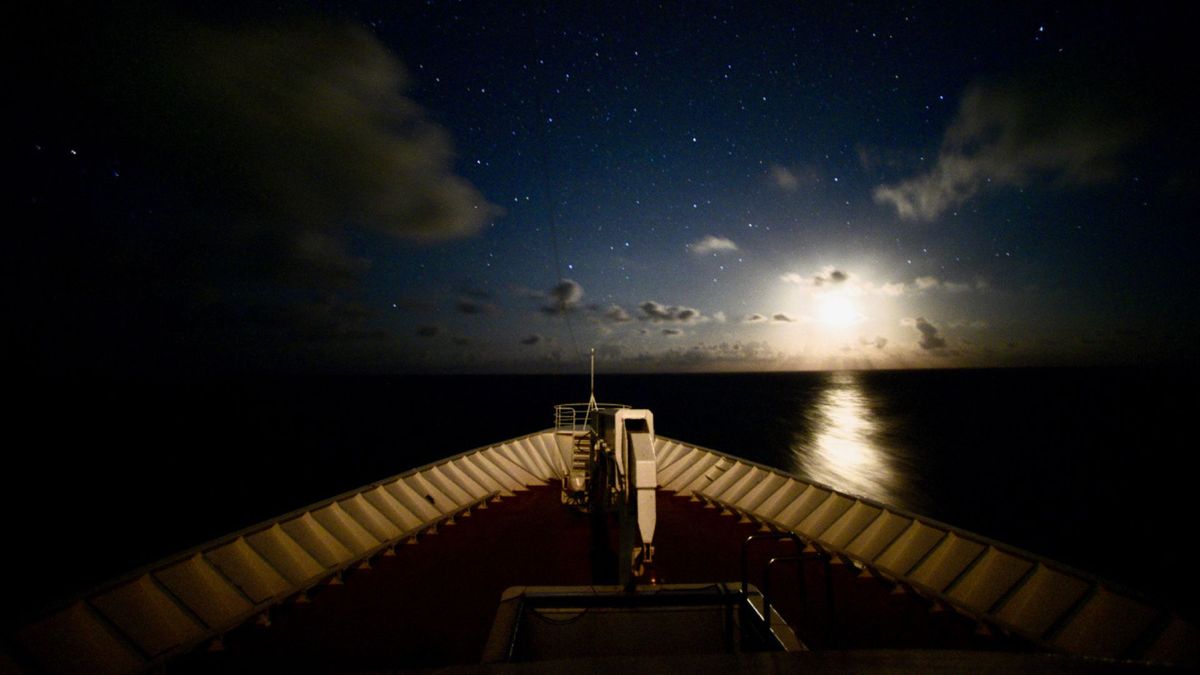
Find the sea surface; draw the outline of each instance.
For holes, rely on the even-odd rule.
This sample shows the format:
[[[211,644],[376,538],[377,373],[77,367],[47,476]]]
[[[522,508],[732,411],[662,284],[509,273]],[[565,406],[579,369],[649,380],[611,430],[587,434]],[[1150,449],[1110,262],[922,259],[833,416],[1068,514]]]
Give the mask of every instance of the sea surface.
[[[652,409],[659,434],[740,456],[996,539],[1137,590],[1196,617],[1200,585],[1184,546],[1196,529],[1195,475],[1191,471],[1200,401],[1194,369],[1066,368],[1062,369],[944,370],[758,374],[597,375],[597,399]],[[442,457],[551,426],[554,403],[587,400],[587,376],[271,376],[146,381],[57,380],[32,383],[12,410],[4,494],[6,529],[5,579],[19,579],[2,618],[7,624],[129,570],[271,517]]]

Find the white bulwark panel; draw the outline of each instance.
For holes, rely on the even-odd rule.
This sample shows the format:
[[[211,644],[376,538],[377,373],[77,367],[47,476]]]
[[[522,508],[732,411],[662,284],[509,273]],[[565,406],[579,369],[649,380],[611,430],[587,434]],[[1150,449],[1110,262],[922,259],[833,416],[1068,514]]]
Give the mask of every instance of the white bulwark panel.
[[[653,441],[663,459],[658,476],[664,490],[686,498],[698,496],[779,530],[789,531],[820,550],[949,605],[962,614],[1022,636],[1050,650],[1087,656],[1181,663],[1195,657],[1194,645],[1200,629],[1178,614],[1169,613],[1101,581],[1035,555],[867,499],[810,482],[778,470],[660,436]]]
[[[552,430],[457,455],[360,488],[232,534],[154,564],[146,571],[119,579],[32,622],[12,636],[15,643],[38,673],[132,673],[161,668],[170,657],[205,643],[280,603],[391,547],[478,505],[543,482],[542,476],[557,475],[557,466],[540,437],[553,438]],[[4,673],[7,654],[0,648],[0,673]]]

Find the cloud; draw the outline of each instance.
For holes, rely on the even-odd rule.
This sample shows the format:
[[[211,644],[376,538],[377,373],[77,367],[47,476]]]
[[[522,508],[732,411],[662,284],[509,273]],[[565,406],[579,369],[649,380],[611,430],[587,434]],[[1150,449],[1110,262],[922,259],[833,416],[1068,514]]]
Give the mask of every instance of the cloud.
[[[710,320],[698,310],[691,308],[679,306],[667,306],[654,301],[645,301],[639,305],[644,320],[659,322],[696,323]]]
[[[549,314],[564,314],[574,310],[584,295],[584,291],[579,283],[569,279],[564,279],[542,296],[551,303],[542,307],[542,311]]]
[[[493,314],[498,312],[498,308],[490,303],[482,302],[478,300],[464,297],[457,300],[455,306],[459,312],[470,315],[487,314]]]
[[[618,305],[612,304],[603,310],[602,315],[605,319],[615,323],[623,323],[632,321],[632,318],[625,309]]]
[[[727,319],[726,314],[722,311],[713,312],[712,319],[718,323],[726,323]]]
[[[530,298],[540,300],[545,300],[548,296],[548,292],[531,288],[521,285],[514,284],[508,288],[514,296],[520,298]]]
[[[365,26],[313,16],[215,23],[147,8],[124,9],[97,21],[68,77],[81,78],[78,117],[91,116],[134,155],[205,209],[222,211],[202,214],[214,238],[230,227],[251,265],[275,261],[277,256],[263,256],[263,245],[299,266],[307,249],[302,238],[319,235],[340,240],[348,225],[414,241],[437,241],[473,235],[502,212],[453,170],[454,156],[450,135],[404,92],[411,84],[407,69],[387,47]],[[126,31],[125,25],[139,25],[139,31]]]
[[[433,337],[439,334],[440,331],[440,327],[436,325],[423,325],[417,327],[417,335],[421,337]]]
[[[166,63],[188,87],[188,91],[139,90],[139,102],[153,106],[171,103],[140,98],[147,91],[181,96],[180,103],[191,108],[176,124],[200,123],[205,134],[193,140],[204,147],[188,160],[206,161],[224,175],[220,187],[238,194],[253,212],[278,221],[323,229],[347,219],[369,228],[408,239],[437,240],[473,234],[500,211],[452,171],[453,153],[448,133],[428,119],[424,110],[402,94],[410,81],[403,65],[366,28],[311,19],[295,23],[230,27],[187,27]]]
[[[30,53],[27,75],[15,96],[34,105],[31,138],[70,138],[106,177],[119,156],[121,177],[105,206],[61,217],[69,231],[29,259],[71,260],[76,280],[104,280],[78,294],[78,303],[100,307],[117,297],[130,318],[110,322],[73,320],[87,344],[146,342],[129,350],[130,360],[154,371],[160,362],[201,369],[290,351],[292,334],[329,337],[329,355],[368,356],[335,344],[346,332],[314,330],[311,301],[336,295],[347,305],[366,295],[360,285],[392,239],[430,243],[472,236],[501,212],[457,173],[450,134],[407,94],[412,84],[404,66],[367,27],[318,17],[286,18],[287,11],[230,14],[185,8],[177,3],[96,3],[43,22],[27,22],[31,31],[55,29],[55,42]],[[131,204],[138,204],[137,222],[130,220]]]
[[[715,344],[703,343],[685,346],[679,346],[663,351],[639,353],[628,358],[624,365],[632,369],[658,371],[664,368],[684,370],[707,371],[727,369],[736,370],[770,370],[786,363],[786,356],[766,343],[757,342],[723,342]]]
[[[559,314],[575,310],[584,296],[584,290],[578,282],[570,279],[564,279],[548,290],[540,290],[518,285],[511,286],[511,293],[516,297],[531,299],[545,303],[539,308],[546,314]],[[589,311],[599,311],[599,305],[588,305]]]
[[[859,339],[859,344],[865,347],[869,347],[873,346],[875,349],[880,350],[884,349],[888,343],[887,337],[877,336],[875,338],[861,337]]]
[[[806,322],[810,320],[804,316],[796,317],[784,312],[776,312],[769,316],[758,313],[753,313],[743,317],[742,322],[749,324],[764,324],[769,323],[784,324]]]
[[[1036,179],[1049,179],[1064,187],[1110,182],[1122,174],[1121,159],[1142,133],[1141,125],[1130,111],[1139,108],[1130,93],[1108,81],[1096,81],[1106,73],[1053,71],[1003,84],[976,84],[966,90],[956,116],[944,136],[936,164],[929,172],[895,184],[879,186],[873,193],[876,202],[894,207],[900,219],[930,221],[985,190],[1028,185]]]
[[[773,183],[778,187],[786,191],[793,191],[797,189],[799,185],[799,179],[787,168],[781,165],[772,165],[769,170],[769,174]]]
[[[911,283],[899,282],[888,282],[878,287],[878,292],[888,297],[897,297],[909,292],[921,293],[928,291],[936,291],[952,293],[962,293],[972,291],[985,291],[989,288],[987,282],[981,279],[977,280],[973,283],[959,282],[940,279],[931,275],[915,277]]]
[[[780,280],[790,283],[819,287],[829,284],[841,284],[847,281],[851,277],[845,271],[839,270],[831,266],[826,266],[820,273],[808,276],[805,276],[795,272],[786,273],[780,276]]]
[[[814,185],[820,182],[820,175],[814,167],[791,168],[774,163],[767,171],[767,175],[772,185],[781,190],[788,192],[794,192],[802,188]]]
[[[601,360],[608,361],[617,361],[623,354],[623,350],[620,345],[610,344],[604,344],[597,346],[597,355]]]
[[[882,148],[865,144],[860,142],[855,145],[856,154],[860,167],[867,173],[872,174],[882,169],[887,169],[902,166],[901,158],[903,154],[898,150]]]
[[[541,335],[533,334],[519,340],[521,345],[531,346],[540,343],[543,339]]]
[[[727,238],[708,235],[696,242],[689,244],[688,247],[693,254],[700,256],[725,252],[738,251],[738,246],[733,241]]]
[[[265,251],[259,264],[265,263],[270,269],[275,280],[288,285],[299,287],[326,287],[345,288],[350,286],[370,268],[372,262],[367,258],[351,255],[340,239],[327,233],[308,230],[299,230],[290,237],[278,240],[276,251]]]
[[[946,340],[938,335],[938,329],[928,322],[923,317],[919,317],[915,321],[914,325],[921,334],[919,345],[923,350],[936,350],[946,347]]]

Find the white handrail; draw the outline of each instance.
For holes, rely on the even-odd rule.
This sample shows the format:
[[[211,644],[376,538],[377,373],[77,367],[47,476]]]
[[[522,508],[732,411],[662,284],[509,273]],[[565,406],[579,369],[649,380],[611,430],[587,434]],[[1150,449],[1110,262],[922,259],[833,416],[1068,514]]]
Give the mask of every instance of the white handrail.
[[[588,428],[591,418],[592,403],[588,402],[576,402],[572,403],[564,403],[555,405],[555,431],[580,431]],[[594,405],[599,411],[631,408],[628,404],[612,403],[599,403]]]

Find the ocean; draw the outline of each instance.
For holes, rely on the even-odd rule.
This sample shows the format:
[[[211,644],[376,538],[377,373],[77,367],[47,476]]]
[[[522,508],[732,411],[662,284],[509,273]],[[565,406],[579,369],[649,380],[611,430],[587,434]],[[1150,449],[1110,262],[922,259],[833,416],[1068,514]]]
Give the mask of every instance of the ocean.
[[[966,529],[1098,575],[1196,615],[1200,589],[1184,551],[1196,510],[1191,493],[1192,422],[1200,401],[1191,370],[1120,368],[1060,368],[745,374],[597,375],[597,399],[652,409],[658,434],[734,454]],[[21,579],[3,617],[7,623],[133,568],[271,517],[442,457],[552,426],[553,404],[587,400],[587,376],[269,376],[146,381],[53,380],[29,385],[12,413],[13,430],[4,495],[9,547],[5,577]]]

